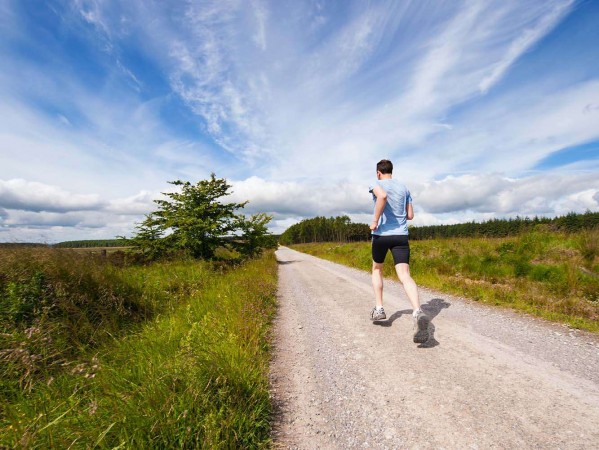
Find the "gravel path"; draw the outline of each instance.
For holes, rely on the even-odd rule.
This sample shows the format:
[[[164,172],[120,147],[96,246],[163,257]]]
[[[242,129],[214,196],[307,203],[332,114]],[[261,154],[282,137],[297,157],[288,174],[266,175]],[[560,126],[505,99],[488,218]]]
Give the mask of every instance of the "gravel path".
[[[318,449],[376,448],[461,449],[513,448],[599,449],[599,337],[508,311],[489,307],[421,288],[420,293],[423,309],[432,317],[431,340],[420,346],[412,342],[412,321],[409,303],[398,283],[385,279],[385,307],[388,319],[375,324],[368,319],[374,299],[369,274],[281,247],[277,252],[279,264],[279,310],[275,327],[275,349],[271,375],[272,395],[276,410],[273,438],[277,448]]]

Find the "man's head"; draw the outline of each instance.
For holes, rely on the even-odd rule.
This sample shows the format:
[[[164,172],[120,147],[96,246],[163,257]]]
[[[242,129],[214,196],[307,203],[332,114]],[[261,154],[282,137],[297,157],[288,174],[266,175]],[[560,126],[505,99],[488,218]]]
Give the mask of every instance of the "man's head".
[[[381,175],[391,175],[393,170],[393,165],[390,160],[383,159],[377,163],[376,170],[377,168],[377,176],[380,172]]]

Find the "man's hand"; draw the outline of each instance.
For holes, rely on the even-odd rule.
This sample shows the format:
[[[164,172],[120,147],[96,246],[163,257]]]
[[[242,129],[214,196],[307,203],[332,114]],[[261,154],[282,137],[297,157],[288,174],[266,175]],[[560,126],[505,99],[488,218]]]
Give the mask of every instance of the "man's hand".
[[[373,220],[370,226],[371,231],[375,231],[378,227],[378,221]]]

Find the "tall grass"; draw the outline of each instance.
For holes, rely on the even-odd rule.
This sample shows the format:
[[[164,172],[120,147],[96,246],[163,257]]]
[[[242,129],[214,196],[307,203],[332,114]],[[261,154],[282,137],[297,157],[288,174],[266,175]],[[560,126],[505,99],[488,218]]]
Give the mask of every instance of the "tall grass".
[[[599,229],[570,234],[546,232],[531,232],[512,238],[464,238],[412,241],[411,271],[418,284],[486,303],[507,306],[552,320],[562,322],[578,328],[599,332]],[[295,249],[367,271],[371,270],[372,263],[369,243],[340,244],[296,244]],[[385,266],[385,275],[390,278],[395,276],[392,262]],[[387,261],[392,261],[389,254]]]
[[[67,253],[29,254],[29,262],[5,261],[1,263],[2,304],[11,304],[3,318],[2,365],[2,399],[0,407],[0,446],[28,448],[197,448],[263,447],[268,445],[270,408],[267,378],[269,325],[274,309],[276,285],[276,263],[272,254],[233,268],[217,267],[192,261],[165,262],[145,267],[116,268],[81,255]],[[46,361],[23,381],[23,370],[29,363],[14,356],[24,349],[30,359]],[[35,311],[18,320],[15,311]],[[37,304],[28,293],[43,293]],[[88,331],[79,334],[76,323],[81,323]],[[19,291],[20,304],[11,294],[11,289]],[[22,306],[29,300],[35,304],[33,308]],[[70,319],[72,312],[86,319]],[[57,275],[68,266],[64,279]],[[98,301],[105,306],[92,306]],[[36,347],[29,342],[39,340]]]

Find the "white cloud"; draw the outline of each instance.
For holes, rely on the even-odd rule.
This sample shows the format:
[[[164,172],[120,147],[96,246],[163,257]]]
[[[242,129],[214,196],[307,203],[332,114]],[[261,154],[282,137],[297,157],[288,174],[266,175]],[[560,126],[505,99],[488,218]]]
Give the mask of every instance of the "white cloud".
[[[471,212],[486,213],[500,217],[512,215],[561,215],[571,211],[583,212],[587,209],[596,210],[599,204],[593,196],[599,191],[594,173],[561,175],[555,172],[523,178],[515,179],[496,174],[449,176],[441,180],[416,185],[413,190],[416,205],[425,212],[435,214]]]
[[[488,208],[497,203],[496,199],[501,193],[509,190],[514,181],[506,178],[497,176],[491,177],[483,177],[475,175],[464,175],[462,176],[449,176],[442,180],[425,183],[420,189],[415,188],[413,194],[424,210],[430,213],[438,213],[457,212],[472,209]]]
[[[281,234],[287,229],[291,226],[299,222],[301,219],[291,218],[284,219],[276,219],[272,220],[269,224],[269,231],[274,234]]]
[[[231,182],[233,193],[230,198],[234,201],[249,201],[244,210],[249,213],[261,212],[274,213],[276,218],[285,218],[291,216],[309,217],[319,215],[328,216],[364,212],[364,203],[359,201],[360,197],[367,198],[364,193],[368,194],[367,186],[362,186],[345,182],[321,183],[312,185],[293,182],[277,182],[269,181],[256,177],[251,177],[243,181]]]
[[[77,195],[55,186],[17,179],[5,181],[0,180],[0,223],[4,233],[0,235],[0,241],[17,242],[32,240],[36,242],[54,242],[67,239],[100,238],[112,238],[117,235],[130,235],[135,224],[142,220],[143,215],[157,209],[153,200],[165,197],[159,192],[142,191],[127,198],[101,199],[100,195]]]
[[[262,146],[266,128],[262,112],[254,101],[269,95],[262,90],[267,89],[263,75],[260,71],[252,70],[241,60],[256,51],[264,52],[266,48],[267,22],[268,13],[265,4],[257,2],[222,1],[190,3],[181,23],[183,28],[167,43],[155,42],[160,47],[166,45],[169,61],[171,87],[204,122],[206,131],[218,145],[250,163],[268,151]],[[253,34],[257,39],[258,47],[248,45],[244,33]],[[254,22],[258,22],[256,35]]]
[[[56,226],[67,227],[74,227],[79,226],[84,222],[85,218],[83,214],[66,212],[67,213],[45,212],[35,212],[29,211],[15,210],[9,212],[8,218],[4,222],[5,225],[11,227],[21,227],[44,228]],[[97,227],[106,226],[105,222],[99,222]]]
[[[105,204],[100,200],[98,195],[88,195],[74,194],[56,187],[41,183],[35,182],[31,182],[20,179],[15,179],[11,180],[0,180],[0,206],[9,209],[40,212],[40,211],[63,212],[78,210],[93,210],[102,208]]]
[[[594,173],[561,175],[556,172],[515,179],[498,174],[448,176],[441,180],[407,185],[413,196],[417,219],[414,224],[423,225],[438,223],[454,223],[475,218],[484,220],[494,217],[507,217],[519,214],[531,216],[537,215],[550,216],[566,214],[571,211],[582,213],[588,209],[596,211],[599,207],[597,195],[599,191]],[[373,204],[367,186],[348,182],[336,183],[323,182],[308,185],[291,182],[274,182],[252,177],[242,181],[232,182],[234,194],[232,200],[237,201],[250,200],[246,208],[247,212],[274,212],[276,220],[296,221],[318,215],[332,216],[349,214],[352,219],[367,222],[372,212]]]
[[[571,211],[582,212],[599,209],[599,188],[594,175],[581,173],[564,176],[555,172],[516,179],[497,174],[449,176],[441,180],[409,185],[414,199],[416,215],[413,225],[448,224],[474,220],[482,221],[495,217],[564,215]],[[153,200],[161,195],[156,192],[143,191],[130,197],[99,201],[87,205],[86,198],[73,198],[71,203],[63,204],[67,192],[43,184],[44,203],[56,205],[55,211],[18,210],[0,207],[1,241],[36,241],[55,242],[60,240],[104,238],[131,234],[135,223],[139,222],[145,214],[156,209]],[[227,202],[250,201],[243,211],[247,213],[266,212],[275,215],[270,227],[274,233],[281,233],[289,226],[303,219],[319,215],[328,216],[349,215],[354,222],[367,223],[372,214],[373,202],[366,185],[347,182],[321,182],[308,185],[295,182],[274,182],[255,177],[231,182],[233,194],[221,200]],[[14,186],[38,187],[39,183],[20,182]],[[98,210],[88,210],[94,203]]]
[[[164,197],[158,193],[147,191],[142,191],[137,194],[126,198],[120,198],[109,201],[105,209],[110,213],[122,215],[132,215],[137,216],[144,215],[156,210],[157,206],[154,202],[155,199],[161,199]]]

